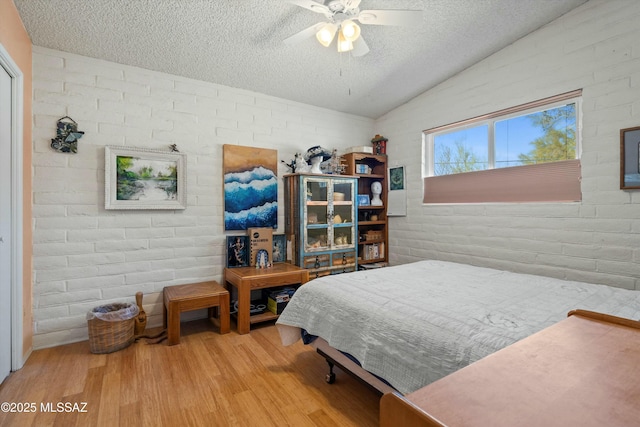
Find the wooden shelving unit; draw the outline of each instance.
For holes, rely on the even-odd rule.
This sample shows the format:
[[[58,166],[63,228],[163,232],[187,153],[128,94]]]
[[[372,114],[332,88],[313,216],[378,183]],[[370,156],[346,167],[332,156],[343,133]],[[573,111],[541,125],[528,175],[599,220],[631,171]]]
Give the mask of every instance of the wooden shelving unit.
[[[387,193],[388,189],[387,176],[387,156],[362,153],[348,153],[343,156],[346,162],[345,174],[358,176],[358,194],[367,194],[371,197],[371,184],[376,181],[382,183],[382,192],[381,196],[382,206],[357,206],[358,216],[358,265],[366,267],[367,264],[382,263],[388,263],[388,232],[387,209]]]

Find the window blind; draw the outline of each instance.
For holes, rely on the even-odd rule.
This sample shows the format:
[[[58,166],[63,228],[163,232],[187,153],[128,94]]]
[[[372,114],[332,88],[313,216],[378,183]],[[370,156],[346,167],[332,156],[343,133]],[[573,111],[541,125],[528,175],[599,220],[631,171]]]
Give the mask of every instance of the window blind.
[[[470,172],[449,175],[425,177],[423,203],[430,203],[535,202],[572,202],[582,200],[580,183],[581,175],[581,167],[579,159],[554,162]]]

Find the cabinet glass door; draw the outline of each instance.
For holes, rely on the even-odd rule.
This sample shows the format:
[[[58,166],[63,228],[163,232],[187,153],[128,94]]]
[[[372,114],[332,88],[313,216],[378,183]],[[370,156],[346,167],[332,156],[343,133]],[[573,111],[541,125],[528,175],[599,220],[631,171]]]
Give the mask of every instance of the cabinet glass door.
[[[303,223],[305,238],[305,251],[309,252],[325,250],[354,248],[356,242],[354,222],[355,212],[355,188],[354,181],[350,179],[304,177],[302,187],[306,192],[303,216]]]
[[[330,189],[326,179],[318,179],[305,177],[303,181],[303,187],[306,193],[303,216],[305,251],[315,251],[328,249],[330,245],[329,228],[331,218],[330,217],[329,203]]]
[[[354,218],[355,212],[354,203],[355,195],[354,180],[336,179],[332,181],[331,211],[332,237],[332,247],[336,249],[345,248],[353,248],[355,244],[355,235]]]

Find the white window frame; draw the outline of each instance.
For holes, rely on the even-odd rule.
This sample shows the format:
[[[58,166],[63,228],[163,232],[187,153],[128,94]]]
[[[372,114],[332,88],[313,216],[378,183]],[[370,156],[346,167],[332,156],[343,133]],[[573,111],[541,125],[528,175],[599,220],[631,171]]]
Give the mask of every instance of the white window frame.
[[[481,116],[423,131],[423,178],[434,176],[435,169],[434,140],[436,136],[452,132],[484,125],[488,126],[488,170],[495,169],[495,152],[494,147],[495,141],[494,128],[495,122],[543,111],[574,103],[576,116],[576,159],[580,159],[582,152],[582,104],[581,89],[563,94],[491,113]]]

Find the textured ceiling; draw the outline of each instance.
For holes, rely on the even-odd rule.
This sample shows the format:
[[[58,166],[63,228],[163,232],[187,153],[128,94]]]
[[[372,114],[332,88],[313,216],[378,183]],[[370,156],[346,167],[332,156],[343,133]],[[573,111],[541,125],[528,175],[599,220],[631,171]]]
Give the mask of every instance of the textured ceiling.
[[[325,49],[313,37],[295,45],[285,45],[282,40],[322,20],[323,16],[282,0],[14,0],[26,28],[34,45],[254,91],[291,100],[367,117],[376,118],[578,6],[587,0],[362,0],[360,9],[400,9],[423,10],[422,25],[413,28],[370,25],[361,25],[361,33],[371,50],[366,56],[357,58],[336,52],[335,44]]]

